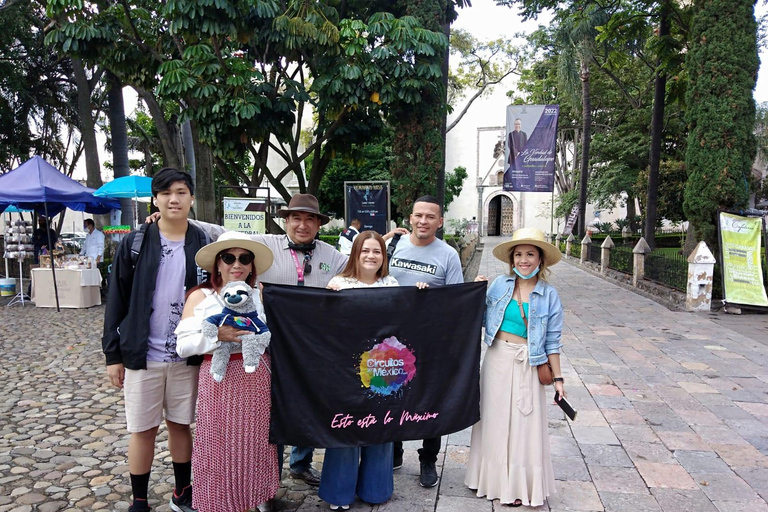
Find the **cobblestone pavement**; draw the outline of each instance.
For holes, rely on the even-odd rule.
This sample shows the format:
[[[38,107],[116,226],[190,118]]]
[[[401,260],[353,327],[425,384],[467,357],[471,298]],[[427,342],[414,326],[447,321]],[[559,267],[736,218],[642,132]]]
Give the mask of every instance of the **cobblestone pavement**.
[[[766,315],[746,315],[723,320],[710,314],[675,312],[565,262],[554,267],[550,281],[558,288],[566,308],[563,366],[569,400],[579,412],[575,422],[569,422],[555,405],[550,406],[550,437],[559,492],[540,510],[623,511],[768,512],[768,350],[760,336],[768,326]],[[4,308],[5,299],[0,301],[0,349],[4,356],[0,371],[0,512],[126,510],[130,499],[126,459],[127,442],[121,393],[107,384],[100,346],[103,307],[80,310],[39,309],[32,306]],[[508,508],[476,497],[462,484],[469,443],[469,429],[444,438],[444,449],[438,462],[441,484],[429,490],[418,486],[417,442],[406,443],[405,467],[395,473],[395,494],[388,503],[375,507],[357,502],[351,510],[402,511],[494,511]],[[167,512],[173,482],[165,431],[161,427],[150,489],[150,503],[157,512]],[[312,488],[288,477],[285,467],[279,509],[292,511],[327,510]],[[479,272],[491,278],[505,270],[505,265],[492,258],[491,248],[502,239],[486,238]],[[315,451],[316,468],[322,469],[322,450]]]

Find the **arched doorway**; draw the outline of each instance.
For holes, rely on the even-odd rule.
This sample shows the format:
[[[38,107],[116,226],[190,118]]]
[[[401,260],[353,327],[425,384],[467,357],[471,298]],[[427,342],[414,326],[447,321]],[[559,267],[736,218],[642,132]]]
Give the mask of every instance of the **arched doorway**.
[[[497,236],[512,235],[514,230],[513,221],[514,205],[512,200],[507,196],[502,194],[492,198],[488,204],[487,227],[487,232],[488,236]]]

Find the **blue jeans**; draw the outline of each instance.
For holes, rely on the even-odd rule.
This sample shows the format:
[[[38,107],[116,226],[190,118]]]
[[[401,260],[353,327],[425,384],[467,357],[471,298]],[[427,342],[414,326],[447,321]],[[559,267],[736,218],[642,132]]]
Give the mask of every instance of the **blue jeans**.
[[[318,490],[318,496],[325,501],[335,505],[349,505],[353,503],[356,494],[362,501],[373,504],[385,503],[392,495],[394,488],[392,462],[393,464],[393,443],[386,443],[367,447],[334,448],[326,449],[320,486]]]
[[[313,447],[292,447],[289,462],[291,473],[296,474],[302,473],[310,468],[313,457]]]

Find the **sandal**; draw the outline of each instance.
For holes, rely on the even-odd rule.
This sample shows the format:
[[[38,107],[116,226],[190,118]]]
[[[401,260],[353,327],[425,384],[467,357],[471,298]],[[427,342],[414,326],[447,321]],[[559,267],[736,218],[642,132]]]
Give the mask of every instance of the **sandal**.
[[[507,504],[510,507],[516,508],[522,506],[522,502],[521,499],[516,499],[513,503]]]

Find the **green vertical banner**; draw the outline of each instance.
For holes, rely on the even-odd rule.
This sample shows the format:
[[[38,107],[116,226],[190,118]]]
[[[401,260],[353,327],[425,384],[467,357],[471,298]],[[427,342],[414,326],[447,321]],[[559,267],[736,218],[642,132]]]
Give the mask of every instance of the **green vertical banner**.
[[[723,261],[722,265],[724,288],[724,300],[729,303],[758,306],[768,306],[768,300],[763,282],[763,277],[761,261],[762,218],[749,218],[721,212],[720,217],[720,232]]]

